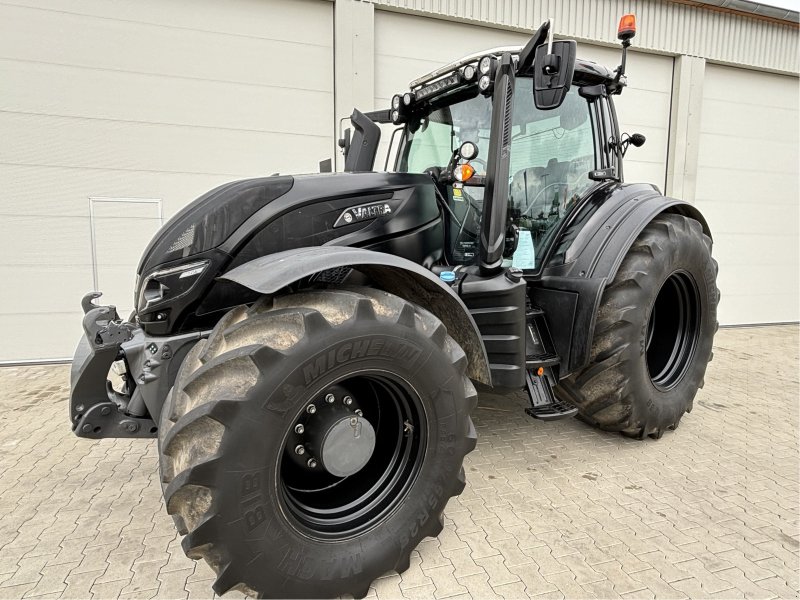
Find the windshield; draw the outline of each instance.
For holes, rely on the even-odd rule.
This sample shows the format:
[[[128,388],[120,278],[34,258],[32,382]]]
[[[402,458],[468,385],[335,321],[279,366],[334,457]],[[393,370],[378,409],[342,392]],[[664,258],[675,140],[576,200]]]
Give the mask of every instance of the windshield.
[[[508,192],[508,214],[510,222],[519,229],[517,249],[507,248],[507,264],[528,270],[537,268],[540,256],[575,201],[594,183],[587,177],[594,164],[594,141],[587,102],[572,88],[560,108],[544,112],[536,109],[533,101],[531,79],[517,78],[515,87]],[[405,172],[434,172],[447,166],[456,148],[466,141],[476,143],[479,157],[470,161],[478,176],[485,175],[489,146],[492,101],[473,88],[436,99],[428,116],[407,126],[405,143],[398,162],[398,170]],[[455,264],[471,264],[477,257],[477,243],[483,206],[483,187],[455,183],[438,186],[449,207],[447,260]]]

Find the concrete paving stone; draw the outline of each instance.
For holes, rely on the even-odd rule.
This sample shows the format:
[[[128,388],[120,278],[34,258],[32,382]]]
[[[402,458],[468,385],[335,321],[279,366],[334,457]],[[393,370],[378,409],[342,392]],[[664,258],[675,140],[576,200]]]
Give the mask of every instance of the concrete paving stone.
[[[440,544],[438,539],[432,539],[428,538],[419,544],[416,550],[419,554],[422,561],[421,568],[425,571],[429,569],[443,567],[452,567],[451,561],[443,555],[440,548]]]
[[[508,539],[500,540],[492,542],[492,546],[498,549],[503,558],[506,567],[517,566],[533,562],[533,558],[520,548],[516,541],[513,537]]]
[[[37,582],[34,594],[29,593],[28,595],[41,595],[55,593],[61,594],[67,586],[65,579],[79,563],[79,560],[71,563],[62,563],[57,565],[45,566],[40,571],[42,577]]]
[[[62,593],[62,597],[68,599],[82,599],[89,598],[91,594],[91,589],[95,582],[105,571],[104,569],[97,570],[78,573],[72,572],[64,578],[66,587]]]
[[[103,583],[94,583],[91,588],[91,595],[92,599],[103,600],[111,599],[119,597],[123,588],[127,585],[127,580],[117,580]]]
[[[426,540],[413,555],[409,573],[379,578],[369,590],[372,598],[579,598],[771,598],[800,596],[800,458],[797,434],[799,428],[798,326],[722,329],[716,337],[715,358],[706,375],[706,385],[695,400],[695,410],[660,440],[638,441],[599,432],[575,419],[543,424],[524,415],[525,394],[499,395],[482,391],[474,418],[479,435],[478,447],[464,462],[468,481],[463,494],[449,502],[444,515],[445,529],[437,540]],[[171,519],[163,510],[155,444],[147,440],[85,440],[74,437],[65,422],[69,366],[0,367],[0,598],[90,598],[212,598],[213,571],[204,563],[195,563],[184,556]],[[232,591],[225,600],[244,596]]]
[[[501,585],[518,581],[519,577],[509,570],[505,563],[503,555],[497,554],[497,555],[476,559],[476,563],[484,569],[489,576],[489,582],[491,586]]]
[[[488,542],[486,533],[482,530],[478,531],[478,532],[460,535],[459,536],[468,546],[470,550],[470,555],[472,559],[477,561],[478,559],[494,555],[499,554],[499,550],[493,546]]]
[[[412,552],[410,559],[410,567],[401,574],[400,586],[403,591],[404,595],[407,590],[411,588],[427,586],[432,584],[431,580],[424,572],[421,568],[421,559],[418,553]]]
[[[632,578],[640,583],[653,592],[656,597],[660,599],[665,598],[672,599],[689,597],[688,595],[672,586],[662,578],[656,569],[649,569],[645,571],[641,571],[631,575]]]
[[[120,580],[129,580],[133,577],[133,573],[132,569],[134,561],[142,554],[138,551],[121,553],[114,551],[111,552],[106,560],[108,567],[103,575],[96,582],[100,584]]]
[[[560,572],[569,569],[565,565],[552,556],[552,552],[548,546],[541,546],[526,550],[526,554],[531,556],[538,567],[538,572],[543,576],[548,574]],[[521,568],[525,568],[524,564]]]
[[[400,588],[401,576],[393,573],[391,576],[379,578],[370,586],[376,591],[376,597],[382,600],[386,600],[404,597],[404,591]]]
[[[583,584],[581,586],[585,592],[584,597],[594,597],[604,599],[621,598],[620,594],[616,591],[615,586],[607,578],[602,580]]]
[[[544,577],[536,566],[536,564],[524,565],[509,568],[512,572],[519,577],[520,582],[524,584],[527,595],[532,597],[537,594],[552,592],[557,592],[558,588]]]
[[[623,570],[622,566],[616,559],[609,562],[605,562],[593,565],[594,570],[604,575],[606,579],[610,581],[616,594],[622,595],[639,590],[644,588],[641,582],[635,581],[627,572]]]
[[[449,598],[469,593],[469,590],[460,583],[453,574],[455,569],[452,565],[435,567],[424,571],[426,576],[436,582],[435,598]]]
[[[0,594],[4,588],[11,587],[23,584],[36,583],[42,578],[41,571],[47,561],[47,557],[38,556],[36,557],[19,559],[18,563],[18,569],[13,573],[11,577],[5,580],[0,585]]]
[[[525,591],[526,587],[524,583],[520,581],[501,585],[492,588],[497,596],[505,599],[506,600],[516,600],[527,597]],[[473,597],[477,600],[483,600],[483,598],[489,598],[492,596],[486,595],[481,595],[478,593],[472,593]]]
[[[586,591],[575,579],[574,574],[568,571],[563,571],[558,573],[553,573],[543,576],[547,581],[556,587],[557,590],[567,598],[596,598],[596,596]]]
[[[164,560],[158,560],[154,561],[135,561],[132,565],[131,570],[133,574],[127,586],[123,589],[123,593],[132,593],[152,589],[158,589],[160,584],[158,579],[160,571],[166,561]]]
[[[162,572],[158,575],[158,580],[160,584],[158,593],[161,597],[174,599],[179,598],[188,598],[188,592],[186,588],[188,578],[194,573],[194,565],[191,566],[181,570]]]
[[[681,568],[685,563],[679,562],[677,563],[669,557],[665,552],[658,551],[637,555],[641,560],[649,564],[658,571],[662,579],[670,583],[691,577],[692,573],[687,569]]]
[[[520,581],[515,582],[501,586],[490,586],[488,582],[489,576],[485,572],[481,572],[467,576],[458,578],[458,581],[474,598],[482,600],[491,600],[506,597],[501,593],[500,589],[512,585],[522,585],[522,592],[515,598],[520,598],[525,595],[524,586]],[[509,588],[509,593],[513,593]]]
[[[754,582],[775,576],[778,573],[765,569],[758,564],[748,559],[741,551],[735,550],[731,550],[717,554],[718,558],[728,561],[732,565],[742,570],[747,578]]]
[[[755,582],[750,581],[740,569],[734,568],[719,571],[716,575],[720,578],[730,583],[732,588],[734,587],[741,591],[746,598],[762,598],[775,597],[771,590],[763,588]]]
[[[467,546],[449,551],[443,553],[455,568],[456,577],[462,577],[485,573],[484,569],[475,562],[471,555],[471,549]]]
[[[758,581],[758,587],[769,591],[779,598],[795,598],[800,597],[800,586],[798,586],[796,577],[794,578],[794,582],[790,583],[778,576]]]
[[[13,599],[23,598],[27,594],[36,589],[36,582],[31,582],[29,583],[24,583],[7,586],[0,586],[0,598],[12,600]]]

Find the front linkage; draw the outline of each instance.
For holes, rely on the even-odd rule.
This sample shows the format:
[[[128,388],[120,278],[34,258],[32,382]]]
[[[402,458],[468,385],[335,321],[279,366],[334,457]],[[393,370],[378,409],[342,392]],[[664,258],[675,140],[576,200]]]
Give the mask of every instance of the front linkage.
[[[84,334],[76,350],[71,371],[70,417],[73,430],[77,436],[97,439],[108,437],[135,438],[152,438],[157,436],[158,426],[154,420],[160,413],[160,407],[183,357],[193,344],[208,333],[195,332],[167,337],[151,338],[135,323],[121,320],[114,305],[98,306],[93,301],[101,296],[101,292],[90,292],[84,296],[81,303],[84,313],[83,324]],[[108,379],[109,370],[119,360],[125,368],[120,375],[122,382],[120,390],[115,389]]]

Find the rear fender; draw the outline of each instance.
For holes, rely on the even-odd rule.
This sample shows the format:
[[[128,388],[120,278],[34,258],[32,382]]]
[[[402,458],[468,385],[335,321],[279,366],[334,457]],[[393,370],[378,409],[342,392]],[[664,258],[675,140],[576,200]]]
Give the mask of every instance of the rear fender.
[[[488,360],[477,326],[464,303],[453,290],[430,271],[410,261],[393,255],[357,248],[337,246],[303,248],[266,255],[239,266],[220,276],[261,294],[272,295],[303,279],[324,271],[345,267],[350,267],[366,275],[378,287],[424,308],[439,318],[446,327],[448,332],[466,353],[468,360],[467,375],[472,379],[491,386],[491,379]]]
[[[564,366],[560,376],[565,377],[588,363],[594,333],[596,316],[606,285],[613,280],[626,254],[642,230],[658,215],[664,213],[680,214],[696,220],[701,224],[705,233],[711,237],[710,229],[704,217],[696,208],[681,200],[665,197],[653,186],[645,184],[618,184],[605,189],[584,205],[573,218],[562,234],[551,257],[543,270],[539,285],[532,286],[530,292],[533,302],[545,310],[553,337],[554,344]]]

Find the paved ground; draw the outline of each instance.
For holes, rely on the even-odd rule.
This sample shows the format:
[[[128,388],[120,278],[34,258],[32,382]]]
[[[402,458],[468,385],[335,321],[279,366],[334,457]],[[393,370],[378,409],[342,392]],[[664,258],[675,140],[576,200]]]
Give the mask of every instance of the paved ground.
[[[799,495],[798,488],[798,330],[797,326],[721,330],[706,385],[679,429],[658,441],[634,441],[595,431],[573,419],[547,425],[525,417],[519,399],[503,403],[490,396],[483,397],[475,419],[480,443],[467,462],[468,485],[462,496],[447,507],[445,530],[438,539],[423,542],[408,572],[378,579],[369,595],[380,598],[506,597],[631,598],[798,598]],[[145,441],[79,440],[70,433],[67,423],[67,367],[0,368],[0,598],[45,597],[86,598],[210,598],[211,569],[184,558],[171,521],[161,504],[154,443]]]

